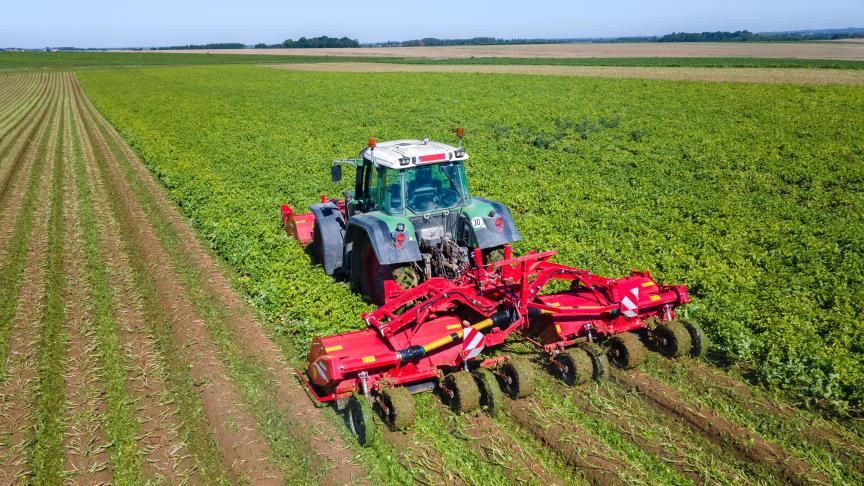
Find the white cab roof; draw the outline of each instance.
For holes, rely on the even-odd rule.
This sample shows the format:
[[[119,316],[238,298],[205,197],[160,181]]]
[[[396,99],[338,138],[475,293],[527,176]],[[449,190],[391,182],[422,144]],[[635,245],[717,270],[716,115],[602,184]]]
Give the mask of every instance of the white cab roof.
[[[396,169],[405,169],[413,166],[439,163],[460,160],[465,160],[469,158],[466,152],[462,149],[438,142],[418,140],[398,140],[378,143],[374,149],[374,151],[368,148],[363,150],[360,156],[368,160],[374,159],[374,164]]]

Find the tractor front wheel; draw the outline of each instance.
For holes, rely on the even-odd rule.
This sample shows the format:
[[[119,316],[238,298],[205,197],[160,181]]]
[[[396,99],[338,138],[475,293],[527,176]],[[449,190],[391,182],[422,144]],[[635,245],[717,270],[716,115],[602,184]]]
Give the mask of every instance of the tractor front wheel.
[[[609,356],[611,363],[620,368],[625,369],[631,369],[639,365],[644,361],[646,354],[646,348],[640,340],[637,335],[630,332],[626,332],[614,336],[610,339],[609,352]]]
[[[414,424],[415,411],[413,398],[408,390],[402,386],[382,389],[379,394],[376,404],[383,421],[390,429],[396,431],[403,430]]]
[[[324,264],[323,251],[324,253],[324,244],[322,234],[319,226],[316,220],[313,224],[313,250],[315,258],[319,264]]]
[[[377,438],[377,428],[374,419],[374,413],[366,397],[354,395],[350,400],[347,409],[347,420],[349,428],[352,433],[357,439],[359,444],[364,447],[372,446]]]

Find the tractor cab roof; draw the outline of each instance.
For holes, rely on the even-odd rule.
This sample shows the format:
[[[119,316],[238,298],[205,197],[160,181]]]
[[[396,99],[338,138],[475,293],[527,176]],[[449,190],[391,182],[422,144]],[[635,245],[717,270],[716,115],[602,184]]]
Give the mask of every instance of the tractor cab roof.
[[[394,169],[405,169],[415,166],[465,160],[469,158],[464,149],[433,141],[425,140],[399,140],[377,143],[374,148],[368,148],[361,151],[360,156],[364,159],[372,161],[374,164]]]

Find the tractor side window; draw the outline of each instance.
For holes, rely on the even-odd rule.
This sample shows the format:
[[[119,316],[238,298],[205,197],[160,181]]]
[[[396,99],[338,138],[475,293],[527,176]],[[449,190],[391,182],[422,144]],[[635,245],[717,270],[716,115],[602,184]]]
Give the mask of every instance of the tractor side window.
[[[380,188],[379,209],[389,213],[402,213],[403,204],[402,203],[402,175],[400,171],[393,169],[380,167]]]

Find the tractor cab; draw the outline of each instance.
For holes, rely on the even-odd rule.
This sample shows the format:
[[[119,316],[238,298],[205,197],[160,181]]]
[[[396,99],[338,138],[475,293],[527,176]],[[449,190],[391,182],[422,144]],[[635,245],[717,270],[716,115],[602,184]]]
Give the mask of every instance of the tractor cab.
[[[402,215],[407,216],[428,214],[459,208],[471,203],[463,162],[469,158],[463,149],[435,142],[412,140],[401,140],[377,144],[372,138],[367,149],[362,150],[358,159],[336,160],[330,170],[335,183],[341,179],[341,165],[348,164],[355,166],[355,190],[346,194],[348,215],[376,211],[395,216]]]

